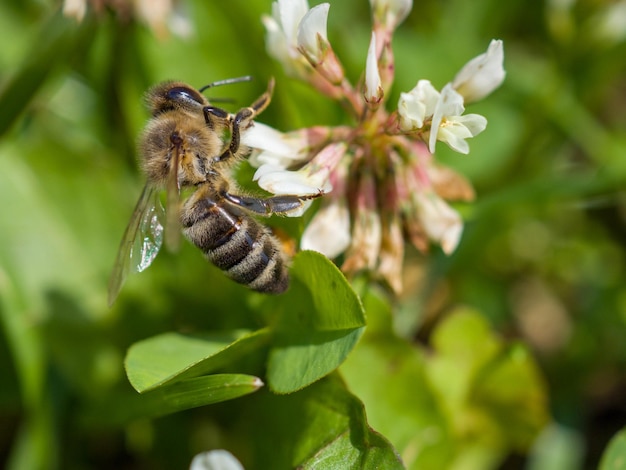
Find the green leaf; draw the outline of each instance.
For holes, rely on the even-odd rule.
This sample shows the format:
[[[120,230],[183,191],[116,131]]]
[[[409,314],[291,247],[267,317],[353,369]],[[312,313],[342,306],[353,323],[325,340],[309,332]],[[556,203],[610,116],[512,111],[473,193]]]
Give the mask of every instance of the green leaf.
[[[304,331],[292,332],[290,337],[282,336],[269,354],[267,379],[272,390],[278,393],[290,393],[305,387],[318,380],[334,370],[344,361],[357,342],[362,332],[362,328],[351,330],[341,330],[334,332]]]
[[[369,423],[391,441],[400,454],[407,468],[448,468],[455,447],[443,413],[430,386],[426,372],[426,361],[418,348],[393,333],[391,319],[392,313],[387,302],[370,291],[363,297],[368,319],[368,328],[361,341],[339,370],[350,388],[363,402],[367,410]]]
[[[318,469],[320,468],[341,470],[346,468],[373,469],[390,468],[388,469],[396,468],[400,469],[404,468],[399,459],[394,453],[393,449],[389,443],[380,435],[370,430],[369,439],[365,448],[356,447],[352,441],[353,436],[348,433],[343,434],[323,448],[316,454],[305,462],[298,468],[307,469]]]
[[[616,434],[609,443],[602,457],[599,468],[601,470],[622,470],[626,469],[626,428],[624,428]]]
[[[368,318],[374,329],[369,328],[363,339],[340,369],[352,391],[356,392],[367,407],[370,423],[390,440],[400,453],[407,468],[454,468],[479,469],[494,468],[508,452],[526,450],[548,421],[547,402],[544,384],[530,354],[518,344],[508,345],[492,332],[486,320],[475,311],[457,310],[446,317],[434,330],[431,337],[432,349],[427,355],[413,344],[397,336],[392,329],[392,313],[389,305],[370,291],[364,298]]]
[[[312,326],[317,330],[338,330],[365,327],[365,319],[363,307],[359,298],[339,269],[325,255],[312,251],[305,251],[300,253],[295,257],[291,271],[292,277],[306,287],[311,296],[315,314],[312,318]]]
[[[492,468],[511,451],[525,452],[549,421],[545,384],[531,355],[525,347],[518,343],[506,344],[491,331],[487,322],[479,313],[468,309],[459,309],[446,317],[433,333],[434,351],[427,363],[427,374],[432,388],[453,430],[463,429],[463,433],[455,437],[457,441],[454,464],[468,468]]]
[[[177,333],[167,333],[143,340],[132,345],[127,354],[125,362],[126,370],[129,381],[138,392],[143,393],[168,384],[208,373],[222,367],[237,358],[261,346],[268,338],[268,330],[259,330],[254,332],[241,331],[214,333],[199,335],[188,335]]]
[[[89,408],[81,419],[87,423],[92,422],[103,423],[118,426],[138,418],[155,417],[234,399],[256,391],[263,386],[263,382],[256,376],[240,374],[214,374],[201,377],[197,377],[161,387],[157,389],[138,395],[114,395],[107,401],[99,406]],[[102,416],[100,410],[106,410],[106,416]]]
[[[271,389],[278,393],[291,393],[307,386],[335,370],[346,358],[358,341],[364,329],[365,319],[363,308],[359,298],[336,266],[320,253],[306,251],[297,255],[294,261],[292,271],[292,283],[288,292],[271,304],[278,313],[275,329],[275,341],[269,355],[267,377]]]
[[[477,313],[466,310],[459,310],[442,321],[433,333],[431,343],[437,354],[429,360],[429,374],[438,391],[450,406],[462,406],[476,380],[479,373],[502,348],[501,341],[492,334],[485,319]]]
[[[334,374],[300,391],[289,395],[275,395],[264,391],[246,400],[241,425],[253,434],[246,439],[251,448],[247,452],[251,462],[242,462],[247,470],[266,468],[341,469],[351,468],[368,469],[399,469],[403,467],[395,451],[388,441],[368,426],[363,404],[347,390],[345,384]],[[249,423],[264,423],[260,427],[249,428]],[[240,436],[241,429],[236,427],[232,430]]]
[[[0,264],[0,329],[6,336],[6,343],[14,358],[22,395],[21,409],[31,418],[24,420],[16,430],[13,447],[7,460],[7,468],[44,468],[50,464],[50,457],[59,444],[54,419],[58,402],[47,393],[46,382],[46,353],[41,340],[42,336],[37,324],[37,319],[30,307],[28,299],[19,292]]]

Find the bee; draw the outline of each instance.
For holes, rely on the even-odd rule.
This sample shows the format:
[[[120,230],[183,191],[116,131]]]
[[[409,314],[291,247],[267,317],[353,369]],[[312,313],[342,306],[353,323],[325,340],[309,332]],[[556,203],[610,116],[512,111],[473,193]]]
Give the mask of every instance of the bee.
[[[198,90],[182,82],[170,81],[155,86],[146,94],[146,103],[151,116],[140,139],[139,148],[141,165],[147,181],[123,236],[109,283],[109,306],[114,303],[130,270],[142,272],[153,262],[161,247],[164,238],[169,248],[177,249],[181,232],[202,251],[207,258],[233,280],[259,292],[278,294],[284,292],[289,284],[287,257],[271,231],[252,216],[285,215],[302,207],[306,200],[321,196],[321,192],[309,196],[281,195],[263,198],[237,194],[232,172],[235,165],[250,153],[250,149],[241,144],[241,133],[253,125],[253,119],[269,106],[274,85],[273,79],[269,82],[267,90],[251,105],[233,114],[211,105],[202,92],[210,87],[249,80],[249,76],[215,82]],[[166,209],[161,205],[160,193],[165,188]],[[182,202],[181,192],[192,193]]]

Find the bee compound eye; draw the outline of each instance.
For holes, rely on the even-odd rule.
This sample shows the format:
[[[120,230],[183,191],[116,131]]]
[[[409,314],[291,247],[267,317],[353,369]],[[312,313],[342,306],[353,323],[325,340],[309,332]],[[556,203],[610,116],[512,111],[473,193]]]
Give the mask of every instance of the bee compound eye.
[[[186,103],[196,105],[203,105],[203,100],[201,95],[200,95],[194,90],[190,88],[177,86],[169,89],[166,94],[168,99],[180,103]]]

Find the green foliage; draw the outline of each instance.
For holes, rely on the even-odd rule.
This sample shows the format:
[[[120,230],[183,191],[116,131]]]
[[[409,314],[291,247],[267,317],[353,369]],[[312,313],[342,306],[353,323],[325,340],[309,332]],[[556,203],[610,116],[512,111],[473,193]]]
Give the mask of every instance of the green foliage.
[[[450,313],[432,334],[432,350],[427,352],[397,337],[391,330],[391,312],[380,299],[370,295],[366,300],[368,318],[377,317],[362,341],[341,369],[351,389],[363,398],[372,424],[395,444],[408,468],[491,468],[511,449],[522,452],[528,449],[539,432],[549,420],[545,387],[532,357],[522,345],[507,344],[491,332],[487,323],[479,313],[460,309]],[[366,369],[370,372],[366,376],[361,372]]]
[[[192,377],[197,377],[220,368],[232,361],[239,354],[254,351],[261,345],[267,335],[267,331],[261,330],[253,333],[245,332],[221,333],[201,335],[183,335],[176,333],[165,333],[136,343],[131,346],[126,357],[126,369],[129,382],[140,394],[144,392]]]
[[[256,377],[239,374],[214,374],[214,375],[198,377],[184,380],[152,390],[148,390],[141,398],[137,398],[129,407],[133,412],[134,417],[146,417],[159,416],[179,411],[229,400],[254,392],[262,386],[262,382]]]
[[[626,468],[626,429],[623,429],[612,438],[604,454],[600,463],[600,470],[617,470]]]
[[[358,340],[366,323],[362,306],[357,296],[338,269],[324,257],[314,252],[300,252],[295,258],[292,269],[293,282],[289,292],[276,302],[272,302],[272,306],[279,314],[274,326],[275,338],[269,354],[267,376],[271,390],[280,393],[289,393],[303,388],[334,370],[343,362]]]
[[[137,169],[135,143],[148,115],[141,105],[142,93],[156,82],[173,77],[200,86],[218,79],[251,74],[256,81],[211,90],[210,98],[234,98],[223,106],[231,111],[254,101],[274,75],[277,85],[273,101],[260,120],[283,130],[341,120],[334,104],[292,80],[265,54],[260,16],[270,11],[270,1],[237,0],[226,2],[180,1],[195,33],[159,36],[131,14],[90,10],[81,24],[60,14],[58,2],[11,1],[0,4],[0,28],[6,38],[0,46],[0,318],[1,329],[0,464],[4,468],[185,468],[197,452],[226,447],[248,468],[390,468],[485,469],[502,467],[526,456],[531,469],[622,468],[624,460],[626,321],[625,221],[626,145],[623,90],[626,74],[626,41],[602,20],[613,2],[419,1],[394,38],[397,76],[389,104],[423,77],[442,87],[468,59],[483,51],[491,38],[504,39],[507,80],[489,100],[467,108],[489,118],[488,130],[471,141],[471,154],[463,157],[441,150],[436,157],[466,175],[476,186],[477,202],[459,208],[466,222],[462,243],[450,258],[435,250],[426,257],[407,251],[404,296],[393,300],[373,283],[356,282],[358,295],[333,264],[316,253],[302,252],[293,259],[291,288],[284,296],[261,296],[231,282],[187,243],[175,256],[164,250],[146,272],[129,278],[112,310],[106,307],[106,284],[119,241],[143,183]],[[362,73],[370,32],[369,3],[332,1],[328,35],[354,83]],[[301,219],[268,221],[297,238],[311,216],[311,210]],[[253,171],[243,162],[240,173],[248,180]]]
[[[294,259],[292,270],[292,284],[289,292],[277,300],[269,302],[273,308],[276,321],[272,327],[250,333],[241,331],[187,335],[167,333],[135,343],[129,350],[126,360],[126,368],[129,381],[137,391],[141,393],[227,367],[242,354],[257,354],[269,342],[269,357],[267,367],[267,377],[272,390],[279,393],[290,393],[309,385],[336,369],[345,359],[356,343],[365,325],[363,310],[358,298],[338,269],[326,258],[315,252],[301,252]]]
[[[374,469],[381,468],[396,469],[403,468],[396,454],[387,440],[369,428],[365,419],[365,411],[361,402],[353,395],[347,391],[345,386],[337,376],[332,375],[298,392],[284,396],[267,393],[255,394],[245,405],[241,419],[247,423],[236,423],[234,433],[248,432],[249,439],[243,440],[249,448],[245,450],[251,454],[249,469],[261,469],[269,466],[277,468],[325,468],[336,469],[353,468]]]

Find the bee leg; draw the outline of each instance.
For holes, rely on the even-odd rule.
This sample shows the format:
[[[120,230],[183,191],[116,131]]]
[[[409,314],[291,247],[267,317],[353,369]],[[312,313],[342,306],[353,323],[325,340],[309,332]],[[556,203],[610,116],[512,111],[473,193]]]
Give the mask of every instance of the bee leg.
[[[284,215],[301,208],[303,205],[304,201],[314,199],[323,195],[321,191],[317,194],[301,196],[295,195],[281,195],[265,198],[261,198],[235,195],[224,191],[220,193],[222,197],[231,203],[241,207],[257,214],[268,216],[273,214]]]
[[[204,106],[203,111],[205,121],[209,128],[213,130],[215,129],[215,123],[213,118],[217,118],[219,120],[229,120],[230,116],[228,112],[220,108],[215,107],[211,106]]]
[[[250,106],[239,110],[232,121],[231,132],[231,141],[228,147],[215,161],[222,161],[237,155],[240,147],[240,130],[245,129],[250,126],[252,120],[259,114],[266,109],[270,102],[274,86],[274,79],[272,78],[269,82],[267,91]]]

